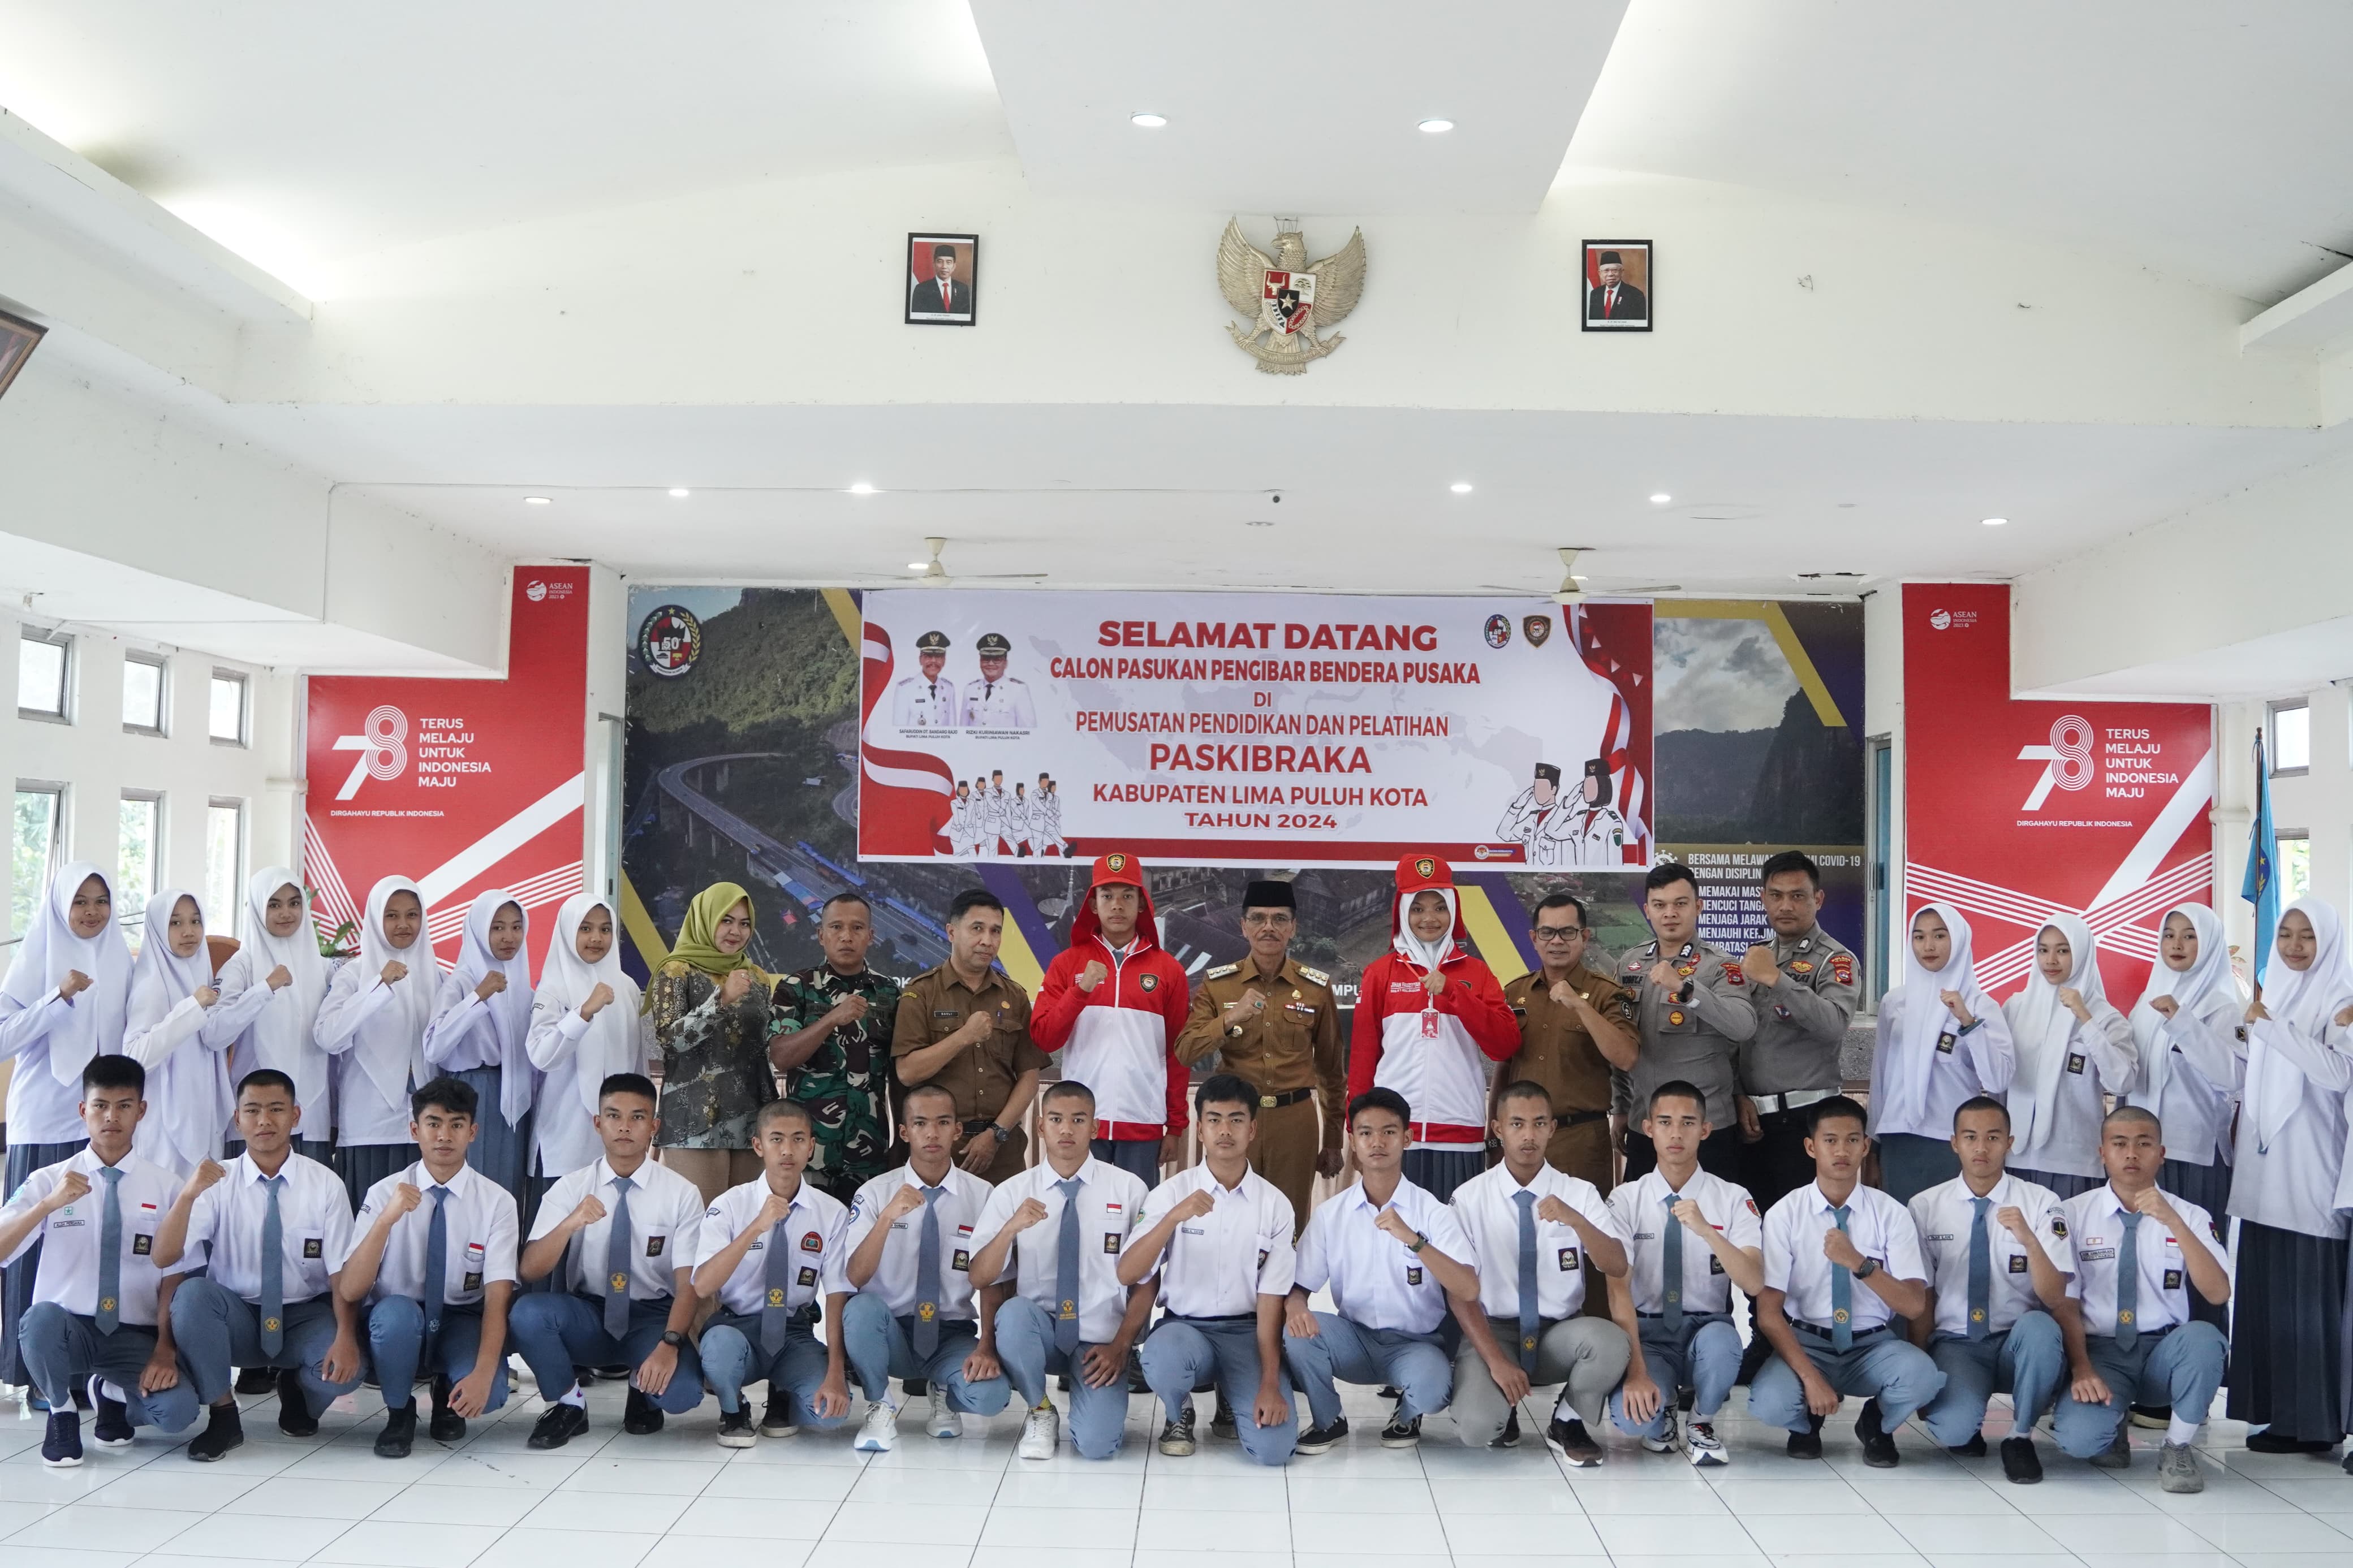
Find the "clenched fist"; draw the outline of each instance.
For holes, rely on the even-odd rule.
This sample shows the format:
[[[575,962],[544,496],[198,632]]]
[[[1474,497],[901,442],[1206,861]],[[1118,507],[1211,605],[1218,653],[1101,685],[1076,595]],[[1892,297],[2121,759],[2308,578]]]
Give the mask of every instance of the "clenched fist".
[[[487,1002],[492,997],[502,993],[507,987],[506,978],[502,971],[491,970],[487,972],[475,990],[475,995],[480,1001]]]
[[[614,1001],[614,994],[610,985],[600,981],[592,989],[578,1010],[583,1020],[591,1020],[605,1007]]]
[[[1107,967],[1099,960],[1090,960],[1075,981],[1077,987],[1083,993],[1090,994],[1100,985],[1109,973]]]

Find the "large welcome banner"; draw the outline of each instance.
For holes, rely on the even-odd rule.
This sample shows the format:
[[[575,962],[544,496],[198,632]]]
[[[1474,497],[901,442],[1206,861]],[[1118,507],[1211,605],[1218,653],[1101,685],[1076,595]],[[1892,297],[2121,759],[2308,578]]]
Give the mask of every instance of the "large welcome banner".
[[[2201,704],[2022,701],[2010,698],[2010,594],[2006,584],[1914,584],[1903,587],[1907,916],[1927,901],[1951,902],[1971,921],[1978,980],[1998,999],[2018,991],[2031,973],[2038,932],[2054,913],[2080,913],[2095,934],[2109,997],[2125,1007],[2145,989],[2165,911],[2178,904],[2211,902],[2212,840],[2209,813],[2215,780],[2211,709]]]
[[[1146,856],[1195,866],[1387,868],[1406,852],[1433,851],[1462,864],[1622,870],[1647,867],[1652,849],[1651,609],[1648,603],[1590,603],[1564,608],[1541,599],[949,591],[879,591],[863,595],[858,850],[863,860],[1081,858],[1114,844]]]

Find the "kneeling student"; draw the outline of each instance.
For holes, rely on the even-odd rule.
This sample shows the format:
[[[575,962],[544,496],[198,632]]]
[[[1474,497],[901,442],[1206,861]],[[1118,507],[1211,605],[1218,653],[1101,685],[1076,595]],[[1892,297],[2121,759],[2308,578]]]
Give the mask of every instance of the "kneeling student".
[[[1622,1327],[1603,1317],[1580,1315],[1586,1298],[1583,1261],[1589,1259],[1606,1278],[1623,1279],[1628,1266],[1624,1232],[1597,1188],[1546,1163],[1545,1156],[1556,1127],[1548,1095],[1539,1084],[1521,1079],[1503,1088],[1492,1121],[1502,1146],[1503,1163],[1457,1185],[1451,1202],[1477,1260],[1479,1310],[1458,1314],[1465,1333],[1455,1356],[1452,1406],[1458,1435],[1466,1447],[1517,1444],[1517,1406],[1534,1385],[1562,1384],[1547,1426],[1546,1439],[1573,1468],[1598,1466],[1604,1457],[1585,1422],[1598,1423],[1630,1360],[1630,1345]]]
[[[80,1111],[90,1145],[69,1160],[33,1171],[0,1213],[0,1263],[14,1263],[37,1242],[42,1246],[31,1299],[17,1332],[27,1371],[50,1406],[41,1457],[52,1468],[78,1467],[84,1458],[73,1388],[84,1377],[97,1418],[92,1438],[102,1448],[125,1448],[141,1425],[176,1434],[194,1423],[198,1403],[192,1384],[180,1373],[168,1312],[179,1271],[159,1269],[152,1252],[155,1231],[181,1188],[179,1177],[133,1153],[134,1133],[145,1112],[144,1072],[136,1059],[116,1053],[92,1057],[82,1069]]]
[[[461,1080],[445,1075],[413,1092],[411,1134],[423,1156],[418,1163],[375,1184],[364,1196],[347,1254],[337,1261],[337,1293],[347,1303],[368,1302],[366,1331],[369,1352],[385,1401],[387,1422],[373,1446],[378,1458],[406,1458],[412,1450],[417,1423],[414,1385],[420,1364],[431,1379],[432,1411],[427,1435],[437,1442],[462,1440],[468,1419],[502,1408],[507,1394],[504,1344],[517,1266],[518,1222],[514,1197],[466,1163],[477,1132],[478,1091]]]
[[[732,1447],[753,1447],[755,1434],[741,1392],[747,1383],[764,1380],[769,1386],[768,1421],[789,1410],[793,1426],[821,1431],[839,1424],[849,1412],[842,1321],[850,1287],[844,1271],[848,1213],[839,1201],[803,1178],[816,1150],[814,1120],[805,1106],[786,1099],[764,1105],[754,1118],[752,1145],[765,1167],[762,1177],[724,1191],[710,1207],[702,1222],[693,1279],[697,1296],[717,1300],[720,1310],[704,1327],[701,1342],[702,1367],[721,1405],[719,1444]],[[813,1332],[821,1317],[834,1325],[822,1345]]]
[[[1964,1457],[1981,1457],[1987,1449],[1980,1429],[1991,1394],[2008,1391],[2013,1404],[2010,1435],[2000,1445],[2004,1475],[2013,1483],[2031,1484],[2042,1479],[2031,1433],[2057,1392],[2066,1360],[2057,1312],[2063,1312],[2074,1261],[2058,1194],[2004,1168],[2011,1143],[2009,1110],[2000,1100],[1978,1095],[1957,1108],[1953,1146],[1961,1162],[1962,1175],[1916,1194],[1909,1204],[1928,1272],[1930,1310],[1910,1320],[1911,1335],[1947,1376],[1943,1389],[1919,1413],[1935,1440]]]
[[[1758,1420],[1790,1431],[1787,1450],[1791,1458],[1820,1458],[1821,1425],[1849,1394],[1866,1396],[1855,1427],[1868,1466],[1891,1468],[1900,1462],[1894,1433],[1941,1389],[1946,1378],[1927,1354],[1893,1331],[1892,1318],[1923,1316],[1928,1298],[1916,1228],[1905,1205],[1883,1191],[1859,1184],[1862,1163],[1869,1144],[1864,1110],[1856,1100],[1840,1094],[1810,1106],[1806,1149],[1816,1162],[1817,1180],[1778,1201],[1765,1217],[1762,1237],[1763,1289],[1756,1304],[1756,1323],[1778,1354],[1758,1371],[1751,1385],[1750,1411]]]
[[[868,1181],[855,1194],[848,1220],[846,1278],[854,1290],[839,1321],[850,1369],[869,1402],[856,1449],[887,1453],[895,1444],[897,1413],[886,1396],[891,1376],[926,1381],[930,1407],[926,1429],[935,1438],[959,1437],[964,1413],[992,1416],[1005,1407],[1010,1393],[996,1352],[992,1316],[998,1292],[992,1285],[976,1297],[969,1270],[978,1222],[994,1190],[991,1183],[959,1167],[952,1158],[962,1131],[954,1094],[934,1082],[901,1093],[899,1134],[910,1150],[910,1163]]]
[[[2104,1468],[2126,1468],[2131,1458],[2126,1416],[2128,1405],[2169,1405],[2172,1412],[2159,1456],[2159,1484],[2167,1493],[2202,1492],[2203,1481],[2191,1446],[2224,1374],[2229,1345],[2219,1328],[2190,1318],[2189,1289],[2216,1306],[2230,1299],[2230,1282],[2211,1215],[2203,1208],[2158,1189],[2155,1180],[2165,1157],[2159,1123],[2146,1109],[2121,1106],[2102,1123],[2100,1154],[2109,1181],[2063,1205],[2076,1260],[2063,1317],[2073,1381],[2059,1398],[2052,1431],[2062,1450]]]
[[[1065,1079],[1048,1087],[1039,1107],[1042,1162],[997,1186],[975,1233],[987,1238],[971,1261],[974,1281],[1001,1285],[1018,1268],[1018,1290],[998,1305],[995,1322],[997,1353],[1006,1375],[1027,1412],[1017,1454],[1026,1459],[1051,1459],[1059,1441],[1059,1415],[1047,1394],[1047,1374],[1060,1372],[1070,1378],[1072,1444],[1083,1458],[1106,1460],[1122,1447],[1127,1403],[1126,1358],[1152,1307],[1149,1287],[1122,1285],[1116,1268],[1147,1193],[1139,1177],[1089,1152],[1096,1131],[1093,1093],[1083,1083]]]
[[[1675,1447],[1675,1414],[1681,1390],[1691,1389],[1692,1401],[1681,1444],[1694,1467],[1723,1466],[1729,1458],[1714,1424],[1736,1381],[1744,1349],[1731,1317],[1733,1288],[1753,1297],[1762,1289],[1761,1215],[1748,1191],[1700,1167],[1698,1152],[1711,1131],[1704,1090],[1687,1081],[1671,1080],[1652,1090],[1641,1127],[1657,1154],[1655,1169],[1612,1192],[1609,1205],[1629,1239],[1630,1268],[1609,1283],[1611,1313],[1632,1341],[1625,1378],[1609,1406],[1614,1422],[1654,1453]]]
[[[1295,1385],[1308,1401],[1313,1426],[1298,1438],[1295,1453],[1320,1455],[1345,1438],[1348,1429],[1335,1383],[1393,1385],[1399,1400],[1379,1439],[1385,1447],[1418,1446],[1423,1416],[1445,1408],[1451,1396],[1451,1368],[1439,1331],[1451,1307],[1459,1318],[1481,1317],[1474,1250],[1453,1209],[1401,1174],[1412,1123],[1409,1105],[1396,1090],[1377,1087],[1355,1097],[1349,1107],[1349,1142],[1361,1180],[1318,1206],[1301,1237],[1286,1314],[1285,1356]],[[1314,1312],[1308,1306],[1312,1291],[1329,1287],[1338,1312]]]
[[[1118,1279],[1132,1287],[1157,1276],[1166,1313],[1152,1330],[1140,1352],[1143,1373],[1167,1414],[1158,1445],[1161,1454],[1185,1457],[1195,1450],[1194,1386],[1210,1375],[1247,1458],[1259,1465],[1282,1466],[1297,1441],[1296,1417],[1283,1392],[1282,1313],[1293,1278],[1293,1209],[1288,1197],[1250,1165],[1260,1101],[1256,1089],[1237,1075],[1219,1073],[1206,1079],[1195,1093],[1195,1110],[1205,1161],[1159,1184],[1145,1199],[1138,1233],[1118,1262]]]
[[[547,1405],[526,1442],[534,1450],[556,1449],[589,1428],[585,1400],[574,1369],[623,1363],[631,1367],[623,1428],[635,1436],[659,1431],[666,1414],[682,1414],[701,1404],[702,1367],[688,1335],[698,1308],[691,1270],[705,1205],[693,1183],[648,1157],[659,1123],[655,1086],[640,1073],[616,1073],[601,1082],[596,1128],[605,1152],[599,1161],[560,1178],[543,1196],[517,1269],[526,1284],[558,1274],[555,1289],[522,1293],[510,1310],[510,1331]]]

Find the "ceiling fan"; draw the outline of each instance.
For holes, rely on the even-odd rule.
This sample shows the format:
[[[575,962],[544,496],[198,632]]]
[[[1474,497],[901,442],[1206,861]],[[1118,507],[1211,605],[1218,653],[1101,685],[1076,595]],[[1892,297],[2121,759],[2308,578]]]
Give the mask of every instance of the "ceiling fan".
[[[1579,603],[1591,593],[1599,592],[1609,595],[1640,596],[1655,594],[1682,592],[1682,584],[1671,583],[1632,583],[1616,579],[1598,580],[1577,572],[1577,563],[1580,555],[1588,552],[1586,547],[1559,547],[1557,552],[1566,572],[1560,584],[1552,596],[1556,604],[1566,606]],[[1527,590],[1521,585],[1482,584],[1485,589],[1510,594],[1524,594]]]
[[[910,568],[920,572],[914,585],[928,588],[948,587],[954,582],[1004,581],[1041,581],[1049,574],[1042,573],[960,574],[952,580],[940,559],[948,540],[942,536],[928,536],[925,541],[929,553],[928,562],[909,562]]]

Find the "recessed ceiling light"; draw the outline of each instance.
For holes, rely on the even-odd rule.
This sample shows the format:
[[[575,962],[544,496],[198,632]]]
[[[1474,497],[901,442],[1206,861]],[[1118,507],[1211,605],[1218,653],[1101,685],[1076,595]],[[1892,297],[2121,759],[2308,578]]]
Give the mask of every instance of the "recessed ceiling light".
[[[1450,487],[1452,493],[1459,495],[1472,493],[1473,487],[1470,482],[1455,482]]]
[[[527,505],[544,506],[552,504],[552,498],[544,496],[533,496],[522,498]]]
[[[689,489],[681,487],[673,487],[669,489],[668,494],[673,499],[687,499],[691,493]]]
[[[877,493],[877,488],[869,481],[858,481],[849,487],[849,493],[863,496]]]
[[[1131,114],[1131,123],[1141,128],[1155,129],[1165,127],[1168,123],[1166,116],[1155,112],[1143,111]]]
[[[920,572],[927,570],[930,563],[924,560],[907,563],[908,570]]]
[[[1455,122],[1450,119],[1440,118],[1426,119],[1419,123],[1419,129],[1425,133],[1433,134],[1446,133],[1455,128]]]
[[[2007,525],[2009,519],[2001,517],[1989,517],[1981,520],[1982,525],[1989,527],[1996,527]]]
[[[1665,492],[1657,492],[1651,495],[1649,499],[1651,503],[1662,505],[1669,503],[1672,499],[1671,495]]]

